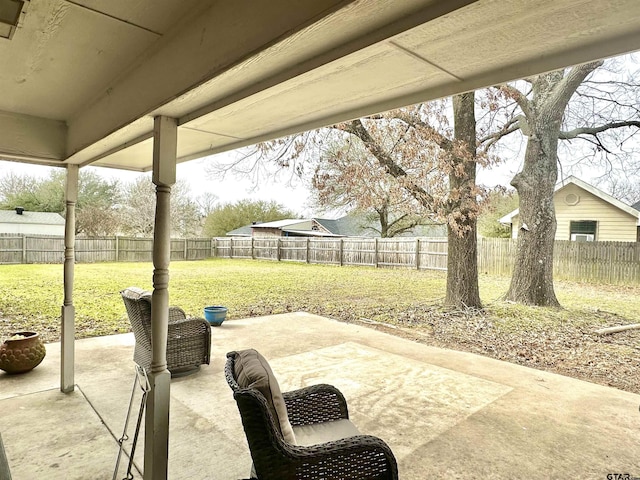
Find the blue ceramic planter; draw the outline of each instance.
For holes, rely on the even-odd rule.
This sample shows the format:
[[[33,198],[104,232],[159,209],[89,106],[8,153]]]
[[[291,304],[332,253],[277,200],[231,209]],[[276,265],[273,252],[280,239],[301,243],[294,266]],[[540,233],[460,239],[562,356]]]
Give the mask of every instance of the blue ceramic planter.
[[[204,308],[204,318],[213,326],[219,326],[222,324],[226,317],[228,309],[223,306],[208,306]]]

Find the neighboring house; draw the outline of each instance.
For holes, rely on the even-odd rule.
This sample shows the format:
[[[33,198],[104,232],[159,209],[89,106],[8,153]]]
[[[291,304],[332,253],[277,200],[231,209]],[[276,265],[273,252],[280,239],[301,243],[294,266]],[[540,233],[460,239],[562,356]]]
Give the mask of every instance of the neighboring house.
[[[252,235],[252,229],[251,227],[257,223],[253,223],[236,229],[228,232],[227,231],[226,236],[231,237],[251,237]]]
[[[290,219],[264,223],[253,223],[228,232],[225,236],[238,237],[270,237],[293,236],[336,237],[379,237],[379,224],[366,219],[366,216],[350,214],[336,219],[313,218],[309,219]],[[446,227],[443,231],[442,226],[419,226],[402,236],[446,236]]]
[[[342,236],[333,233],[317,220],[313,219],[288,219],[262,223],[251,224],[252,236],[258,238],[271,237],[314,236],[329,237]]]
[[[20,207],[17,207],[13,210],[0,210],[0,234],[6,233],[23,234],[57,235],[64,236],[65,230],[65,220],[59,213],[43,212],[33,212],[27,211]]]
[[[348,237],[380,237],[379,233],[374,229],[368,227],[366,220],[361,216],[350,214],[352,215],[346,215],[337,219],[324,219],[316,218],[315,220],[323,226],[327,230],[336,235]]]
[[[356,237],[380,237],[380,224],[379,220],[372,220],[371,215],[355,214],[350,214],[334,220],[322,219],[315,219],[333,233],[343,236]],[[442,237],[447,235],[447,231],[446,226],[440,225],[419,225],[397,236],[402,237]]]
[[[610,241],[633,242],[639,241],[640,211],[632,206],[627,205],[595,187],[575,177],[571,176],[556,185],[554,195],[554,204],[557,223],[555,240],[590,241]],[[512,238],[517,238],[517,233],[522,226],[519,217],[519,209],[517,209],[498,220],[501,224],[511,224]]]

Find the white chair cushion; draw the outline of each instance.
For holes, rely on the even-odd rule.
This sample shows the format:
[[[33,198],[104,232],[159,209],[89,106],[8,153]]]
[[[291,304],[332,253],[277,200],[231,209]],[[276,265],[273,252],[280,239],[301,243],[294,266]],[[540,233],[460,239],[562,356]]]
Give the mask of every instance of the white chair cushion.
[[[345,438],[361,434],[352,422],[347,419],[341,419],[333,421],[293,427],[297,444],[301,446],[310,446],[331,441],[339,440]]]

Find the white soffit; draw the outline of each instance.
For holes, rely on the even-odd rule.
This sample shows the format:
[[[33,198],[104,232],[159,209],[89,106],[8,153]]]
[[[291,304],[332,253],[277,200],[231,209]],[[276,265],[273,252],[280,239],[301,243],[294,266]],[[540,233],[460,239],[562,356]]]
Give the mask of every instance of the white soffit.
[[[0,90],[0,157],[49,164],[89,164],[148,171],[152,163],[150,148],[154,115],[168,115],[179,119],[178,158],[184,161],[288,134],[506,81],[549,70],[640,49],[640,3],[636,0],[537,0],[533,8],[531,0],[356,0],[319,0],[307,3],[294,0],[273,0],[267,4],[200,0],[37,0],[32,0],[14,39],[0,44]],[[20,133],[10,137],[2,132]]]

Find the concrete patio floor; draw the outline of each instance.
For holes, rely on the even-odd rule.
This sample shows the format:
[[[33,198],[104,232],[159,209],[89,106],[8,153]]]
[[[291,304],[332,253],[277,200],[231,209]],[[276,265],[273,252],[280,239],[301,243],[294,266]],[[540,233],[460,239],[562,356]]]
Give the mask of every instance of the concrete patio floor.
[[[401,479],[452,478],[605,479],[609,473],[627,473],[640,478],[640,396],[467,353],[429,347],[363,326],[346,324],[304,312],[230,321],[212,330],[212,362],[193,375],[171,380],[170,479],[236,479],[248,477],[250,458],[237,409],[223,374],[226,351],[253,347],[259,350],[271,363],[284,391],[322,382],[333,384],[345,393],[352,419],[362,432],[379,436],[389,444],[398,460]],[[66,395],[59,391],[60,344],[48,344],[46,360],[30,373],[12,376],[0,373],[0,431],[14,480],[53,479],[111,480],[117,452],[116,438],[121,435],[133,380],[133,334],[125,334],[76,341],[76,392]],[[143,434],[135,454],[136,464],[143,467]],[[123,455],[118,479],[123,478],[128,458]],[[135,425],[135,414],[130,422],[130,433]]]

